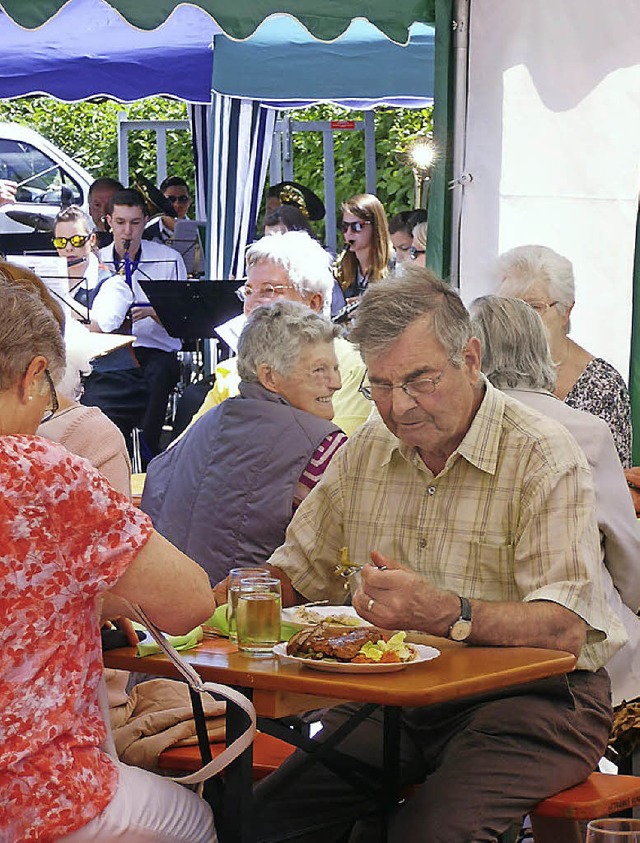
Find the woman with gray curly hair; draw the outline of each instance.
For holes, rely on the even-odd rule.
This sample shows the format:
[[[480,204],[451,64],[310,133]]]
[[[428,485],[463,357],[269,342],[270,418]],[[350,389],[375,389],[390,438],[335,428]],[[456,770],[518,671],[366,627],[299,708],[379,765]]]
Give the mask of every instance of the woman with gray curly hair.
[[[205,568],[213,585],[224,579],[231,567],[261,566],[282,542],[293,512],[318,481],[336,451],[347,438],[333,422],[332,396],[342,385],[333,343],[340,329],[302,303],[280,300],[252,311],[240,337],[238,352],[239,394],[210,409],[176,443],[149,464],[141,508],[150,515],[156,529]]]

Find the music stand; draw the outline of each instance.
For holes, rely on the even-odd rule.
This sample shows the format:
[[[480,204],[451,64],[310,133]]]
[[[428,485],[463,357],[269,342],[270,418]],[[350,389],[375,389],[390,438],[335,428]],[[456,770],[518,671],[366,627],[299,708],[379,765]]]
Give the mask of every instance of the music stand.
[[[156,281],[141,279],[139,282],[164,327],[173,338],[197,340],[214,337],[216,326],[242,312],[242,305],[235,292],[242,283],[225,280],[174,281]]]
[[[189,278],[199,277],[203,253],[197,221],[188,219],[176,219],[173,236],[167,244],[182,255]]]

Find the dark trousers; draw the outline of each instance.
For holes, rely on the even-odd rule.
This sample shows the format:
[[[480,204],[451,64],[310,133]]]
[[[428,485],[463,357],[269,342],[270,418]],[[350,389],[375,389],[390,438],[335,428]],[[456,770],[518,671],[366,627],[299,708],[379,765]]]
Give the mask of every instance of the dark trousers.
[[[160,439],[166,414],[169,395],[179,379],[179,364],[176,352],[169,352],[151,348],[135,347],[135,354],[140,364],[148,391],[148,400],[142,422],[142,435],[152,457],[160,452]]]
[[[541,800],[586,778],[595,768],[606,747],[611,723],[610,684],[605,670],[593,674],[583,671],[532,683],[491,695],[404,712],[400,756],[402,783],[417,785],[407,800],[389,818],[389,843],[490,843]],[[354,843],[369,843],[377,839],[374,829],[379,819],[361,820],[366,815],[375,815],[377,806],[318,763],[264,800],[255,816],[254,826],[262,843],[288,840],[300,843],[338,843],[353,829],[350,839]],[[380,712],[363,722],[337,748],[380,767],[382,760],[382,720]],[[331,709],[323,720],[325,736],[335,730],[358,705],[352,704]],[[289,761],[268,777],[270,786],[285,774]]]

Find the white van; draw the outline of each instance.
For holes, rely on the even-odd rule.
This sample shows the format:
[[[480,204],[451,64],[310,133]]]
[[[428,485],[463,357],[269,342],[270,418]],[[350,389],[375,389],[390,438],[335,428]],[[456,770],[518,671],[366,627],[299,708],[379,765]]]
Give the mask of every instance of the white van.
[[[62,205],[77,204],[88,212],[88,190],[94,179],[89,173],[61,150],[32,129],[13,123],[0,123],[0,178],[11,179],[19,184],[16,203],[0,206],[0,234],[27,234],[39,230],[48,230],[47,222],[57,215]],[[13,212],[18,218],[25,213],[35,225],[26,225],[11,217]]]

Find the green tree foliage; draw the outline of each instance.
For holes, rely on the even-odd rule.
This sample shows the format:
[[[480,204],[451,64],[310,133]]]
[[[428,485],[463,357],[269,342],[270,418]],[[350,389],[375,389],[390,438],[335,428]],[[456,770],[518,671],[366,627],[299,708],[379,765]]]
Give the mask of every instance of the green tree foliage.
[[[432,130],[432,108],[418,110],[402,109],[377,109],[374,116],[376,145],[376,193],[390,216],[402,210],[414,207],[414,179],[412,170],[398,160],[398,154],[405,151],[409,142],[416,136],[429,134]],[[337,215],[341,203],[356,193],[365,192],[364,132],[348,131],[336,131],[334,135],[334,152],[335,156]],[[293,134],[293,153],[295,179],[322,195],[323,167],[322,136],[321,132],[299,132]],[[327,105],[322,105],[292,112],[292,119],[301,121],[344,120],[362,120],[362,113]]]
[[[74,158],[95,176],[117,177],[117,114],[123,112],[128,120],[187,119],[187,111],[184,103],[166,98],[156,97],[128,104],[106,99],[99,102],[64,103],[48,97],[40,96],[0,102],[0,121],[17,122],[35,129]],[[377,193],[389,216],[413,205],[413,173],[398,157],[413,137],[429,133],[432,129],[431,110],[379,109],[375,113]],[[337,131],[334,136],[337,212],[341,202],[365,189],[364,136],[362,132]],[[322,136],[320,132],[300,132],[293,135],[295,179],[323,196],[323,163]],[[130,179],[138,172],[156,184],[155,140],[151,131],[138,131],[129,136]],[[167,134],[167,165],[169,174],[180,174],[193,188],[194,169],[190,136],[188,132],[176,131]],[[362,119],[362,114],[326,104],[292,112],[293,121]]]
[[[65,103],[43,96],[0,101],[0,121],[21,123],[37,131],[76,160],[94,176],[118,177],[117,134],[118,113],[123,112],[128,120],[187,119],[186,103],[165,98],[156,97],[128,104],[106,99],[98,102]],[[129,136],[130,181],[135,173],[141,173],[152,182],[156,183],[155,133],[150,131],[137,131]],[[181,175],[193,188],[194,168],[190,134],[184,131],[172,131],[167,134],[167,169],[169,173]]]

